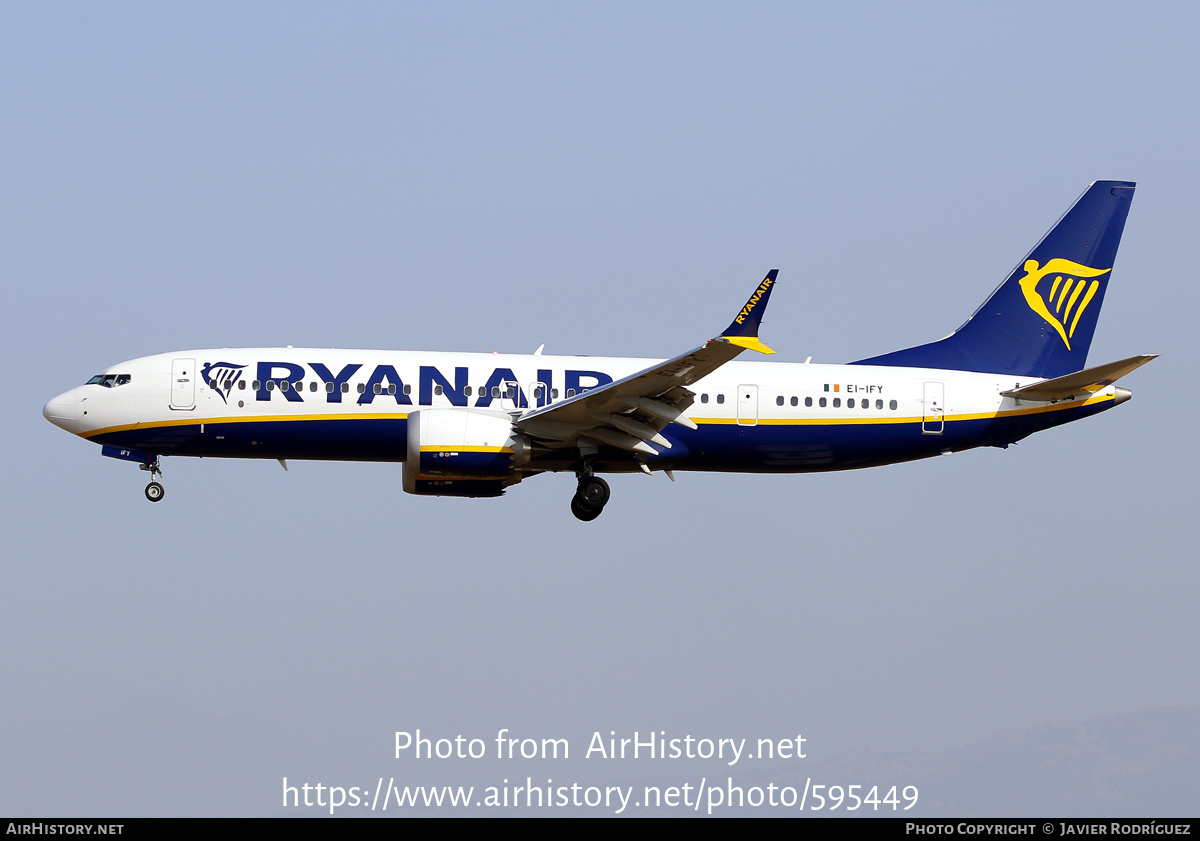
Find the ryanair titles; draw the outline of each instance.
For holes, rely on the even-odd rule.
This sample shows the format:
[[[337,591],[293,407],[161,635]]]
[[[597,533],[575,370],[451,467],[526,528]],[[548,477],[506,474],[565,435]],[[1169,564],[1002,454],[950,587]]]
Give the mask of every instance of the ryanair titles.
[[[490,407],[497,401],[505,408],[526,408],[546,405],[554,399],[570,398],[613,381],[611,376],[598,370],[563,370],[561,386],[555,382],[555,372],[550,369],[537,369],[535,380],[517,376],[512,368],[496,367],[483,379],[466,366],[454,367],[452,378],[435,366],[419,365],[414,377],[411,370],[402,375],[395,365],[381,364],[368,368],[360,363],[345,364],[335,371],[320,361],[303,364],[281,361],[261,361],[256,363],[256,378],[248,384],[240,373],[250,366],[224,362],[206,363],[202,369],[205,384],[226,401],[235,390],[253,389],[255,401],[264,402],[279,398],[289,402],[322,401],[335,405],[353,400],[360,405],[371,405],[377,400],[393,400],[397,406],[432,405],[436,394],[454,406]]]
[[[767,277],[756,290],[739,313],[734,320],[737,324],[743,324],[750,315],[767,290],[772,286],[774,281],[771,277]]]

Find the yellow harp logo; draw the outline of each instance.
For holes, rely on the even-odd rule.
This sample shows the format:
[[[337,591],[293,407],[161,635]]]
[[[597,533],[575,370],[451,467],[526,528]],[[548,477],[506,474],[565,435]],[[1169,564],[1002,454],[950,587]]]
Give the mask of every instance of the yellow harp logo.
[[[1099,280],[1088,280],[1108,273],[1111,269],[1095,269],[1061,258],[1049,259],[1040,269],[1037,260],[1027,260],[1024,265],[1026,275],[1018,281],[1027,303],[1033,311],[1055,328],[1069,350],[1072,337],[1083,313],[1087,308],[1100,285]],[[1043,292],[1038,289],[1039,282],[1054,275],[1047,291]]]

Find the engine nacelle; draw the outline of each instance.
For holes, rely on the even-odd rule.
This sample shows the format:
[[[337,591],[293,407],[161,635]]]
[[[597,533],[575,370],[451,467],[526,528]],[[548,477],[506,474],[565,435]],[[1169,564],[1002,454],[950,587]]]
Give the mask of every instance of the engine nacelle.
[[[408,414],[407,423],[407,453],[404,468],[403,488],[406,492],[421,495],[479,497],[500,496],[507,486],[521,481],[522,475],[518,468],[529,461],[529,443],[514,430],[511,417],[506,413],[458,408],[448,409],[425,409]]]

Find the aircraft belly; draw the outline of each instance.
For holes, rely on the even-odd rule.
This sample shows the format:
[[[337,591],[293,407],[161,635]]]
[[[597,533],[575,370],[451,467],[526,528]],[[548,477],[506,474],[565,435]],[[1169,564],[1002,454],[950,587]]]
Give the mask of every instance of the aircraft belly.
[[[990,421],[980,444],[1014,441],[1039,431],[1097,414],[1113,407],[1116,403],[1112,400],[1104,400],[1092,404],[1032,413],[996,417]]]
[[[650,465],[660,462],[681,470],[784,473],[832,471],[885,465],[935,456],[948,450],[958,451],[999,442],[1014,441],[1041,430],[1098,413],[1114,405],[1111,400],[1094,404],[1028,414],[960,419],[948,415],[941,434],[924,434],[921,419],[908,423],[864,424],[776,424],[742,427],[729,424],[703,424],[695,431],[679,429],[671,434],[688,448],[688,458],[679,461],[672,450],[663,452],[659,458],[649,458]]]
[[[937,454],[946,446],[944,439],[930,440],[932,436],[922,436],[920,421],[900,424],[779,424],[744,427],[729,425],[702,425],[698,431],[678,435],[688,445],[691,455],[679,468],[712,471],[759,472],[816,472],[868,466],[915,459]]]
[[[407,420],[402,418],[383,419],[279,420],[227,423],[204,423],[202,433],[200,424],[142,428],[110,433],[92,439],[102,443],[151,451],[159,454],[224,458],[273,458],[320,460],[387,461],[402,462],[406,456]]]
[[[142,426],[112,431],[104,431],[88,437],[94,442],[118,447],[138,449],[165,455],[191,455],[197,445],[199,437],[199,425],[186,425],[156,426],[149,424]]]

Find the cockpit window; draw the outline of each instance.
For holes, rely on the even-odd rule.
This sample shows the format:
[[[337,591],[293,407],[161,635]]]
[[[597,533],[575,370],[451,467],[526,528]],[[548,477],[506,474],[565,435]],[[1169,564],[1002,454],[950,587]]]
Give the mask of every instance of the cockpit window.
[[[127,384],[131,381],[131,375],[127,374],[101,374],[95,376],[88,380],[86,384],[97,384],[107,388],[111,388]]]

